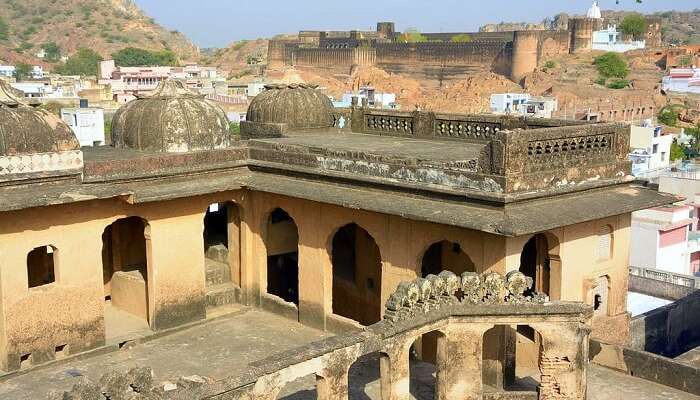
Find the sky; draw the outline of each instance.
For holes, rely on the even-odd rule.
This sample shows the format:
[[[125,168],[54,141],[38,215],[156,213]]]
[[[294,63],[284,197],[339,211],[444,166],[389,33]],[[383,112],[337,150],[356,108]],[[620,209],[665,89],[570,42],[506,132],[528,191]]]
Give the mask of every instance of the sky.
[[[561,12],[572,14],[585,14],[592,0],[499,0],[495,1],[471,0],[296,0],[135,0],[136,4],[160,24],[171,30],[180,30],[201,47],[223,47],[237,40],[271,37],[281,33],[295,33],[301,30],[326,30],[375,29],[377,21],[394,21],[399,32],[410,26],[424,32],[476,31],[482,24],[502,22],[539,22],[543,19]],[[629,9],[645,13],[673,9],[686,11],[700,8],[699,0],[645,0],[640,5],[634,0],[619,0],[620,4],[616,5],[614,0],[601,0],[601,8],[614,10]]]

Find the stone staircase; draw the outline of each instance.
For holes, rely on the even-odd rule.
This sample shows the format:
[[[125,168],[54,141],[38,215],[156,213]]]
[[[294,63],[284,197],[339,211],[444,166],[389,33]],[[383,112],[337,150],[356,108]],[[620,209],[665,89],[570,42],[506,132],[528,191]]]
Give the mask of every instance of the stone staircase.
[[[240,303],[241,297],[241,291],[239,287],[231,282],[231,278],[230,269],[228,265],[222,262],[208,258],[205,259],[207,298],[207,307],[212,309]]]

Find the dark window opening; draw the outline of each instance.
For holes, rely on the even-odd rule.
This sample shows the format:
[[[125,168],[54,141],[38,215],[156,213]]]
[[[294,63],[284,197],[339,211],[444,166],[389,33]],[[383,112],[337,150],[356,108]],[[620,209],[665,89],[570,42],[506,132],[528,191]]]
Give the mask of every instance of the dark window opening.
[[[42,286],[55,282],[55,262],[56,250],[51,246],[42,246],[34,249],[27,255],[28,288],[32,288]]]
[[[594,297],[594,309],[595,311],[599,310],[602,304],[602,297],[600,294],[596,294]]]
[[[368,232],[355,224],[349,224],[339,229],[333,237],[332,242],[331,256],[333,272],[333,313],[356,321],[364,325],[370,325],[379,321],[382,307],[381,300],[381,280],[382,268],[380,251],[375,241]]]
[[[273,211],[268,219],[266,244],[268,253],[267,264],[267,292],[288,302],[299,305],[299,286],[298,277],[299,273],[298,256],[298,229],[294,221],[287,212],[278,208]]]

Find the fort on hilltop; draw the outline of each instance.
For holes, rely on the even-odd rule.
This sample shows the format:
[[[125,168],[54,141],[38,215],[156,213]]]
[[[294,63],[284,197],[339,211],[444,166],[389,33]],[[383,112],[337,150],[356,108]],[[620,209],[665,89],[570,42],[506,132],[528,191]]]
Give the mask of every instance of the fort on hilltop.
[[[425,41],[402,43],[402,33],[396,31],[394,22],[378,22],[376,31],[300,31],[296,40],[270,40],[268,52],[268,68],[275,70],[285,66],[304,67],[318,67],[347,72],[354,66],[375,66],[392,73],[401,73],[425,80],[449,81],[463,78],[476,72],[491,71],[504,75],[517,82],[547,60],[560,55],[592,51],[593,32],[603,29],[604,19],[588,17],[574,17],[568,21],[568,29],[556,30],[525,30],[505,32],[477,32],[421,33]],[[659,21],[649,21],[646,38],[648,46],[655,47],[661,44],[661,29]]]

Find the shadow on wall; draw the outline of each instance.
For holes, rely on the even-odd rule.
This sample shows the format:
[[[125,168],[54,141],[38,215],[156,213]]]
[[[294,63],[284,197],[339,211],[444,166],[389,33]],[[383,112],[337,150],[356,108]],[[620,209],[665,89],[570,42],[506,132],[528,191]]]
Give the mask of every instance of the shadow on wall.
[[[676,357],[700,345],[700,318],[696,318],[700,313],[700,291],[696,291],[691,294],[673,303],[638,316],[632,319],[630,328],[631,332],[630,347],[636,350],[641,350],[667,357]]]

